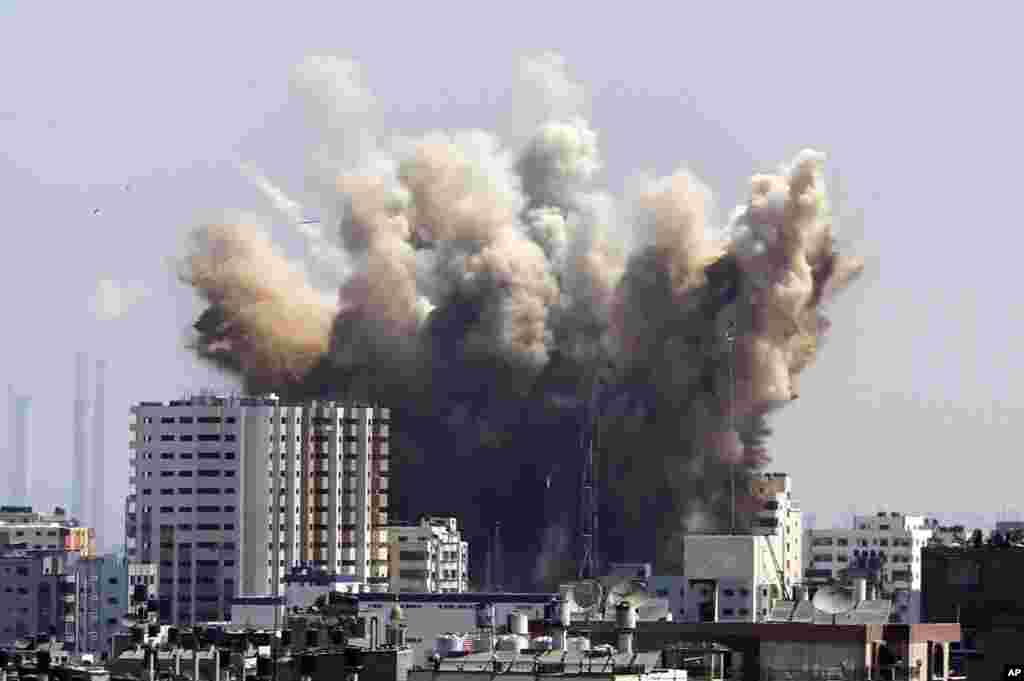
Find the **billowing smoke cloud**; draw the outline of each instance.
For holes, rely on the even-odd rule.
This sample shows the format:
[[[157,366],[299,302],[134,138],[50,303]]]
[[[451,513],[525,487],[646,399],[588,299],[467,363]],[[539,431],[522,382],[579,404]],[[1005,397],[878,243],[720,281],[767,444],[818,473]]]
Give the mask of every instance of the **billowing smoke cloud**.
[[[89,302],[90,309],[96,318],[101,321],[111,321],[122,317],[129,309],[149,296],[150,292],[143,284],[132,282],[122,282],[105,278],[98,281],[96,289]]]
[[[521,79],[534,90],[523,110],[535,132],[511,148],[486,131],[433,132],[417,137],[372,135],[374,103],[352,63],[334,58],[305,60],[293,81],[325,139],[314,150],[316,188],[327,211],[326,230],[313,237],[345,264],[337,286],[321,290],[275,250],[259,227],[227,223],[197,229],[181,273],[211,305],[196,325],[195,351],[243,378],[250,390],[275,390],[291,398],[327,397],[385,402],[395,409],[393,508],[399,514],[454,512],[463,520],[482,565],[489,526],[502,522],[506,587],[546,585],[571,571],[582,460],[581,433],[591,428],[583,410],[597,384],[603,385],[595,404],[601,507],[600,557],[615,560],[655,560],[662,571],[679,569],[684,530],[724,528],[730,521],[729,476],[737,473],[739,490],[767,460],[767,414],[797,397],[797,375],[812,362],[827,325],[820,308],[860,271],[861,262],[835,252],[820,153],[804,151],[778,173],[753,177],[750,198],[724,225],[716,224],[711,190],[685,169],[647,183],[625,207],[592,185],[601,167],[597,135],[582,116],[583,93],[555,54],[524,61]],[[256,180],[293,223],[302,210],[260,175]],[[740,498],[741,523],[754,507]]]

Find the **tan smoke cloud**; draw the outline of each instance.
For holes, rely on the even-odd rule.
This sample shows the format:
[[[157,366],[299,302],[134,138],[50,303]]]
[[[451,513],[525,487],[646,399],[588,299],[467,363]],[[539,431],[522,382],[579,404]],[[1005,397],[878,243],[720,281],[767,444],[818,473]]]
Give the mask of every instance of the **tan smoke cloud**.
[[[293,380],[305,374],[328,349],[331,326],[338,311],[307,283],[303,275],[276,250],[263,231],[256,225],[220,223],[203,226],[192,232],[189,251],[181,263],[181,279],[190,285],[209,303],[222,312],[225,319],[221,329],[220,346],[200,347],[201,352],[232,354],[244,371],[257,376]]]

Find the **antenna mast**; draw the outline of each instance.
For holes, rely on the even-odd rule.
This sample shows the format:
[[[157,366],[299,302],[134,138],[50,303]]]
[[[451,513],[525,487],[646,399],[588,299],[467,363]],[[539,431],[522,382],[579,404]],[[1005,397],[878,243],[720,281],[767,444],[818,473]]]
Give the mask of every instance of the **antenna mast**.
[[[597,400],[599,388],[599,379],[596,373],[592,379],[590,395],[585,407],[581,443],[584,456],[581,485],[580,510],[580,542],[577,578],[581,580],[597,576],[598,497],[596,467],[594,448],[598,430]]]

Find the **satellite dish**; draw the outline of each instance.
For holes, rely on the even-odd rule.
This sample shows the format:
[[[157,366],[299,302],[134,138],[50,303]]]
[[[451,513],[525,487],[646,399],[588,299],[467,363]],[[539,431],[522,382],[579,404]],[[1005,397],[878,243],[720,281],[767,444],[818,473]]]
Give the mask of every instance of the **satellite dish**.
[[[599,582],[595,580],[588,580],[575,584],[572,593],[572,598],[580,609],[586,611],[598,606],[602,601],[602,588]]]
[[[841,587],[833,585],[819,588],[812,601],[813,607],[819,611],[833,616],[833,622],[837,615],[845,614],[855,609],[857,602],[850,591]]]
[[[630,579],[614,584],[609,590],[606,601],[606,609],[612,610],[624,603],[634,608],[640,608],[653,599],[652,595],[647,590],[644,580]]]

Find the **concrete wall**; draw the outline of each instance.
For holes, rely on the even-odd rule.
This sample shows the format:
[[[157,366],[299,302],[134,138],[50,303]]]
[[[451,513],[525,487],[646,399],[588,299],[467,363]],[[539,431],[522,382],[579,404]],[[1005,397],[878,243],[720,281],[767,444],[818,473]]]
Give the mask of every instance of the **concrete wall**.
[[[828,669],[836,669],[845,668],[847,672],[862,673],[865,669],[865,645],[855,642],[786,642],[762,641],[760,648],[760,662],[763,679],[785,678],[786,671],[822,672]]]

